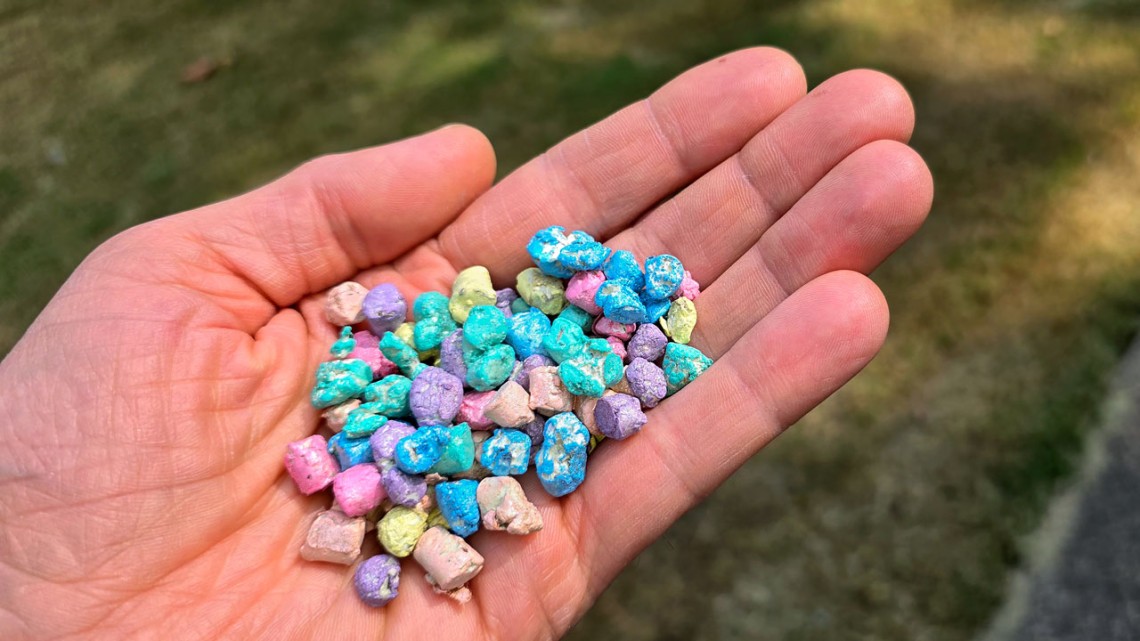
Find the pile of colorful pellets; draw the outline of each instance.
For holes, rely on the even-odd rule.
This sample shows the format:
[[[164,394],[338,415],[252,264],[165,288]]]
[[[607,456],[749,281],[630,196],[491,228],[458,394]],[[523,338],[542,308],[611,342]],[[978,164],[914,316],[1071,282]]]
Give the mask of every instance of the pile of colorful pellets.
[[[515,288],[494,290],[487,268],[475,266],[458,273],[450,296],[428,291],[415,298],[410,323],[406,301],[394,285],[383,284],[369,290],[351,281],[330,289],[324,310],[329,321],[344,328],[330,351],[334,358],[320,364],[310,400],[323,414],[330,438],[317,434],[288,445],[284,466],[306,496],[333,487],[334,505],[315,516],[300,552],[304,559],[352,565],[359,559],[366,532],[375,530],[384,552],[358,564],[354,582],[360,598],[369,606],[383,606],[397,596],[401,569],[399,558],[414,556],[434,589],[464,603],[471,596],[466,584],[481,571],[485,559],[464,540],[481,527],[521,535],[542,529],[542,518],[515,478],[533,466],[543,489],[556,498],[574,491],[584,480],[588,453],[604,438],[624,439],[640,431],[647,421],[645,412],[698,377],[713,361],[688,344],[695,324],[699,287],[675,256],[651,256],[642,268],[629,251],[611,251],[586,233],[555,226],[539,231],[526,246],[537,267],[519,273]]]

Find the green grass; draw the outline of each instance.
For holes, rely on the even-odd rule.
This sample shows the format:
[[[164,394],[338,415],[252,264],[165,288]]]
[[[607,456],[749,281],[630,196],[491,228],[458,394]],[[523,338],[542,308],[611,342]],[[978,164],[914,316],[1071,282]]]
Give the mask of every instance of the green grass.
[[[1112,368],[1140,318],[1140,180],[1140,17],[1134,3],[1106,0],[1081,3],[881,0],[560,2],[542,10],[526,2],[259,2],[106,0],[101,3],[0,0],[0,309],[0,353],[6,351],[87,251],[125,226],[249,189],[315,154],[374,144],[456,120],[477,125],[496,143],[504,173],[567,134],[651,90],[682,69],[728,49],[755,44],[783,46],[802,60],[813,83],[854,65],[878,67],[896,75],[911,88],[919,116],[914,144],[930,162],[938,188],[929,225],[874,277],[892,301],[893,326],[885,351],[865,373],[767,450],[637,560],[575,631],[573,638],[967,639],[987,623],[1049,498],[1069,477]],[[233,64],[204,84],[179,85],[180,69],[202,55],[232,58]]]

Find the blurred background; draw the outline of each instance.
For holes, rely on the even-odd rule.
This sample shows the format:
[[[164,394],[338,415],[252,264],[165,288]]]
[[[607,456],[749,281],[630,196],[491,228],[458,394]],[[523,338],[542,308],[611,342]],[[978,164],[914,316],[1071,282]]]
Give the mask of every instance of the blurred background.
[[[226,197],[273,178],[311,156],[384,142],[459,120],[483,129],[497,147],[502,175],[570,133],[649,92],[685,68],[735,48],[766,43],[784,48],[801,60],[812,85],[850,67],[869,66],[894,74],[911,90],[919,119],[913,142],[934,171],[937,192],[933,214],[918,236],[873,276],[892,302],[893,324],[885,349],[868,370],[755,459],[630,566],[571,635],[572,639],[970,639],[985,631],[1006,597],[1011,576],[1026,565],[1027,542],[1058,492],[1071,485],[1088,436],[1095,431],[1110,376],[1139,324],[1140,288],[1140,3],[1127,1],[903,0],[710,0],[412,1],[0,0],[0,353],[4,355],[83,256],[106,237],[138,222]]]

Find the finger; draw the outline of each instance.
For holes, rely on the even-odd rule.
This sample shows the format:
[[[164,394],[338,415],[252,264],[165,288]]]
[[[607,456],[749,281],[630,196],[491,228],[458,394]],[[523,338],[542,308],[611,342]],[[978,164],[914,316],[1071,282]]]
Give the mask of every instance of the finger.
[[[468,126],[450,126],[423,135],[364,150],[317,158],[269,185],[233,199],[161,221],[150,232],[165,238],[163,247],[172,247],[176,258],[193,263],[199,271],[211,272],[196,285],[214,289],[218,299],[240,299],[252,289],[278,308],[291,305],[306,294],[319,291],[348,278],[364,268],[394,259],[434,235],[493,182],[495,156],[485,136]],[[183,241],[180,245],[170,242],[172,236]]]
[[[931,207],[933,185],[930,173],[919,154],[900,142],[878,141],[860,148],[835,167],[761,237],[755,244],[696,300],[702,320],[694,333],[693,344],[715,357],[728,351],[741,336],[799,287],[829,272],[845,269],[869,274],[920,227]]]
[[[509,278],[529,265],[524,244],[536,230],[554,224],[585,230],[604,239],[652,206],[738,150],[750,138],[803,95],[806,83],[800,66],[786,53],[771,48],[755,48],[732,53],[687,71],[648,97],[564,141],[517,170],[477,201],[441,234],[441,250],[456,265],[484,264],[499,279]]]
[[[580,517],[572,522],[584,563],[591,569],[591,594],[598,594],[618,570],[665,530],[675,519],[699,502],[749,458],[862,369],[881,347],[887,330],[888,310],[880,292],[865,276],[851,272],[833,272],[805,285],[755,326],[737,345],[698,379],[654,410],[644,431],[616,448],[604,443],[589,459],[588,480],[570,499],[582,501]]]
[[[906,141],[913,130],[914,109],[904,88],[892,78],[876,71],[859,70],[842,73],[826,81],[776,119],[733,156],[612,240],[615,247],[629,249],[642,258],[665,252],[680,257],[699,282],[711,282],[751,247],[763,233],[831,169],[858,148],[877,140]]]

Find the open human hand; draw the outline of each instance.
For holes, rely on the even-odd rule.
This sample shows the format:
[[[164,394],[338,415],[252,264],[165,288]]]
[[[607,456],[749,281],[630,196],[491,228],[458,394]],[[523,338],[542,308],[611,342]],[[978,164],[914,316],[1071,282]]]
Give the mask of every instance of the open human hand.
[[[751,456],[866,365],[884,342],[889,314],[879,290],[865,276],[918,228],[930,208],[932,180],[921,158],[905,144],[914,123],[910,100],[896,81],[873,71],[851,71],[829,79],[806,96],[804,73],[786,52],[759,47],[726,55],[686,72],[653,94],[555,146],[492,187],[496,167],[491,145],[476,130],[456,125],[376,148],[316,159],[269,185],[230,200],[132,228],[103,244],[83,262],[0,366],[0,638],[247,638],[526,639],[559,637],[577,620],[626,563]],[[466,606],[435,595],[410,560],[396,600],[380,611],[360,604],[345,567],[302,561],[297,554],[311,513],[327,507],[327,498],[300,496],[281,467],[285,444],[314,433],[319,417],[307,401],[314,371],[335,336],[321,315],[322,290],[346,280],[396,283],[409,299],[428,289],[447,292],[458,269],[482,263],[501,287],[529,263],[524,244],[535,230],[553,224],[586,230],[616,249],[677,255],[704,286],[693,344],[717,360],[709,372],[652,411],[645,431],[621,444],[606,443],[590,456],[586,483],[573,495],[552,500],[531,477],[524,484],[545,518],[545,529],[527,538],[481,532],[471,542],[488,559]]]

